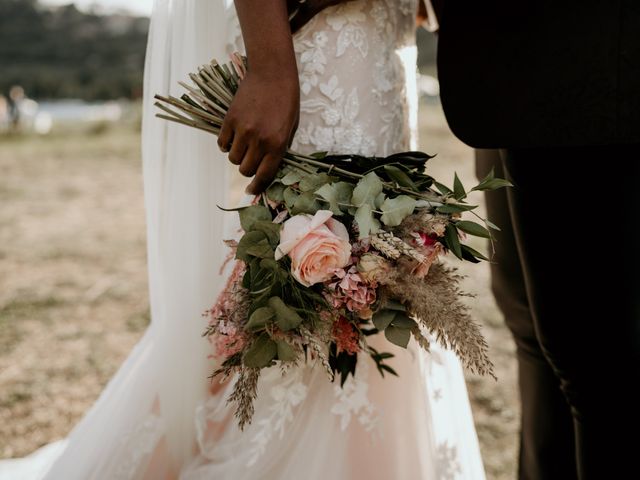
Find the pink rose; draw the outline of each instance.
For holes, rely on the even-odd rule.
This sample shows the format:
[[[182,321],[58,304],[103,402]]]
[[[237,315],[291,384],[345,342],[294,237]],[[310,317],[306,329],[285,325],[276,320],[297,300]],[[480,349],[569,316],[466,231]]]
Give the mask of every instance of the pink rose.
[[[292,259],[292,274],[295,279],[305,286],[309,286],[326,281],[332,278],[336,270],[343,268],[350,262],[351,252],[351,246],[347,230],[344,225],[332,218],[333,212],[320,209],[314,216],[308,215],[296,215],[285,222],[281,231],[280,242],[276,250],[275,257],[277,261],[287,254]]]

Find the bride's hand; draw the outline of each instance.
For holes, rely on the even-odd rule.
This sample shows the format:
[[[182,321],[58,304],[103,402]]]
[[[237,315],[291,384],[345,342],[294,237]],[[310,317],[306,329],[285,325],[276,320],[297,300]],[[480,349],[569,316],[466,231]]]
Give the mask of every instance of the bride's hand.
[[[247,188],[247,193],[258,194],[265,190],[276,174],[284,153],[291,142],[297,128],[300,106],[300,97],[298,73],[287,12],[286,0],[234,0],[237,10],[247,51],[248,71],[231,104],[221,129],[218,144],[222,151],[229,152],[229,160],[239,166],[239,172],[248,177],[256,176]]]
[[[258,194],[268,187],[277,171],[283,156],[296,131],[299,114],[299,83],[296,69],[288,74],[282,71],[272,74],[265,74],[259,71],[252,71],[250,66],[249,71],[242,82],[226,116],[218,141],[220,148],[224,151],[229,151],[229,161],[238,166],[241,174],[248,177],[256,176],[247,189],[247,193]]]

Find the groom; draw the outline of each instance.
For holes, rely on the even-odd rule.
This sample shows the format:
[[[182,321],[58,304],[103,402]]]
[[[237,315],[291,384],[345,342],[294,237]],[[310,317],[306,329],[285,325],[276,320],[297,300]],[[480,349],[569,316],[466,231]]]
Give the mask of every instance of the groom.
[[[488,198],[489,215],[502,218],[494,272],[494,289],[518,345],[522,414],[521,479],[547,480],[638,479],[636,436],[640,430],[640,240],[640,3],[636,0],[432,0],[440,24],[439,73],[443,106],[452,131],[469,146],[490,150],[478,151],[479,168],[493,165],[516,186],[505,195],[495,194]],[[310,18],[322,0],[311,0],[301,11]]]
[[[521,399],[523,404],[520,479],[616,479],[639,478],[636,455],[640,425],[640,253],[640,3],[636,0],[548,0],[526,1],[502,0],[433,0],[440,24],[438,65],[443,106],[452,131],[469,146],[485,149],[478,152],[478,169],[493,165],[514,183],[513,190],[488,196],[489,214],[505,228],[498,235],[497,264],[493,266],[493,287],[518,345]]]

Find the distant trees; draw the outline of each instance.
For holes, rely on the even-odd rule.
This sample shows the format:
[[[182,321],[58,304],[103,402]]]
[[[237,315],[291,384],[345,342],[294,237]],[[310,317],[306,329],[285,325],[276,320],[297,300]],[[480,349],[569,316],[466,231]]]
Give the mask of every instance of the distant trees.
[[[6,93],[13,84],[21,84],[30,96],[37,99],[52,98],[81,98],[87,100],[104,100],[124,97],[133,98],[140,96],[147,34],[149,25],[149,19],[119,15],[104,16],[81,12],[73,4],[53,9],[45,8],[35,0],[0,0],[0,93]]]

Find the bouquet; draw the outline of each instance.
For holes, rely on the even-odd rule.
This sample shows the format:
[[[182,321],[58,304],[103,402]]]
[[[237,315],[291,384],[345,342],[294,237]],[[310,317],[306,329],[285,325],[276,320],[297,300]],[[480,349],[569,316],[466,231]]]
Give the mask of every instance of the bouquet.
[[[466,202],[467,192],[456,175],[450,189],[424,172],[430,156],[420,152],[399,153],[385,158],[319,153],[307,156],[288,150],[273,184],[250,205],[237,210],[243,232],[239,241],[226,241],[235,254],[236,262],[228,282],[213,308],[206,313],[211,320],[205,335],[210,338],[220,365],[211,377],[238,375],[229,401],[237,403],[236,414],[241,429],[251,421],[261,369],[281,367],[283,374],[291,367],[313,359],[315,367],[324,369],[331,382],[338,376],[342,385],[355,371],[362,354],[370,356],[381,374],[399,375],[387,362],[394,355],[368,346],[367,337],[382,334],[392,344],[406,348],[411,340],[429,351],[431,338],[455,352],[466,367],[479,374],[493,375],[487,344],[461,300],[460,275],[437,259],[450,252],[460,259],[476,263],[488,258],[462,242],[466,235],[491,238],[490,230],[498,227],[483,219],[478,222],[462,219],[462,214],[477,207]],[[213,62],[190,75],[193,85],[180,82],[187,91],[181,98],[158,96],[159,117],[218,135],[231,101],[246,71],[245,59],[235,54],[230,65]],[[492,190],[510,185],[492,173],[471,190]]]

